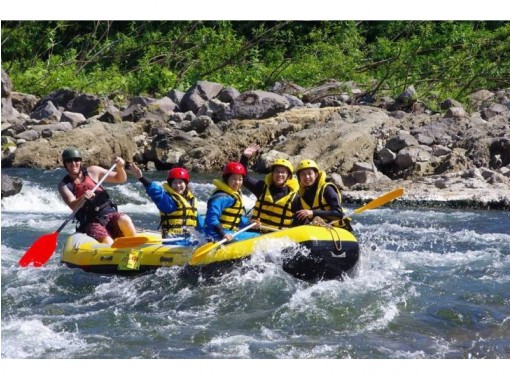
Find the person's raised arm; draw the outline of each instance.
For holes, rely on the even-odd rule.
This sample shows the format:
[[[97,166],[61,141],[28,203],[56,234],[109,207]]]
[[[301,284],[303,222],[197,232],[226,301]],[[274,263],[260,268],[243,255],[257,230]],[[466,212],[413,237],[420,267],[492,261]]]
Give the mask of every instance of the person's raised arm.
[[[137,179],[147,188],[152,182],[152,181],[144,176],[142,171],[134,162],[130,164],[129,168],[132,175]]]
[[[71,191],[64,182],[59,182],[58,190],[64,202],[73,210],[80,204],[86,200],[94,198],[95,194],[91,190],[87,190],[83,195],[77,198]]]
[[[248,147],[245,148],[242,154],[242,156],[243,156],[249,159],[260,149],[260,147],[259,145],[255,143],[251,143]]]

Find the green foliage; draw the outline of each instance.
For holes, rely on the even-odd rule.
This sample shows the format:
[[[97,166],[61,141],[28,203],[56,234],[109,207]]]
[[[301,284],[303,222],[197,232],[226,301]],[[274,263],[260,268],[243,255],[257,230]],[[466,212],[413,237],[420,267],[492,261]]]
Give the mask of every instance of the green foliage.
[[[207,80],[234,87],[241,91],[264,88],[280,80],[290,81],[305,87],[312,87],[330,79],[355,82],[364,90],[379,94],[396,95],[413,84],[422,100],[431,106],[448,96],[461,101],[472,92],[484,88],[491,89],[509,87],[510,80],[510,23],[502,21],[307,21],[39,21],[4,21],[2,25],[2,65],[11,77],[17,91],[43,96],[55,89],[72,88],[79,91],[104,95],[112,93],[130,95],[141,94],[163,96],[173,87],[184,92],[198,80]]]

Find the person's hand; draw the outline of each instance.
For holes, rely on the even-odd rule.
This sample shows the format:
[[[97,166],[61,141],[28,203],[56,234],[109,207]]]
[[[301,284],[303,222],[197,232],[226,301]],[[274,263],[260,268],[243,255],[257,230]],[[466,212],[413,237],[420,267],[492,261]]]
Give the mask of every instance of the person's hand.
[[[252,218],[250,221],[250,224],[256,223],[256,226],[255,226],[251,228],[260,229],[261,223],[260,219],[256,218]]]
[[[90,200],[94,198],[95,197],[95,193],[90,190],[88,190],[83,194],[85,195],[83,195],[86,200]]]
[[[228,242],[232,240],[233,238],[234,237],[230,234],[225,234],[224,237],[225,240],[226,238],[227,242]]]
[[[250,158],[257,152],[260,147],[258,144],[254,143],[252,143],[243,151],[243,155],[249,158]]]
[[[311,219],[313,216],[313,211],[311,210],[307,210],[303,209],[296,212],[295,215],[296,216],[298,220],[303,221],[307,219]]]
[[[117,167],[120,167],[124,168],[125,163],[124,159],[123,159],[120,157],[116,157],[114,163],[115,161],[115,163]]]
[[[131,173],[136,179],[140,179],[143,175],[143,174],[140,168],[139,168],[134,162],[130,164],[129,167]]]

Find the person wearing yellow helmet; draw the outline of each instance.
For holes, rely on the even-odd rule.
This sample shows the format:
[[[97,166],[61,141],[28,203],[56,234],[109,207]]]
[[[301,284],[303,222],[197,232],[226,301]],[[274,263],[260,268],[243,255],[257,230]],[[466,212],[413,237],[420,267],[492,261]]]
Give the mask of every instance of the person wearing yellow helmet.
[[[263,225],[280,229],[292,226],[293,214],[291,210],[291,205],[297,193],[299,186],[298,182],[293,176],[293,166],[291,162],[286,159],[278,158],[271,163],[271,172],[266,175],[265,179],[257,179],[247,174],[244,181],[243,185],[256,196],[257,200],[253,209],[253,217],[259,219]],[[252,142],[243,152],[240,162],[246,169],[250,158],[259,150],[260,146]]]
[[[326,180],[326,173],[320,169],[316,162],[310,159],[304,159],[298,165],[297,170],[297,174],[299,181],[299,192],[292,205],[292,210],[295,216],[293,225],[297,225],[309,223],[315,217],[319,217],[337,227],[342,227],[352,232],[352,229],[348,220],[344,220],[344,213],[341,204],[341,192],[334,184]]]
[[[76,147],[68,147],[62,153],[62,161],[67,174],[58,185],[58,190],[65,203],[73,210],[79,205],[84,204],[75,215],[77,223],[77,231],[87,234],[102,243],[111,244],[116,237],[130,237],[136,235],[136,230],[130,217],[124,213],[118,212],[117,207],[110,198],[108,193],[101,185],[93,192],[95,186],[108,171],[100,166],[93,165],[86,167],[82,165],[82,154]],[[120,157],[115,157],[116,169],[107,175],[105,182],[120,184],[126,182],[127,176],[124,167],[125,161]]]
[[[144,176],[141,170],[135,163],[131,163],[130,168],[132,175],[140,181],[145,188],[147,194],[152,200],[160,212],[160,225],[162,232],[162,237],[167,238],[169,233],[173,237],[188,237],[192,235],[197,238],[196,232],[203,232],[204,224],[204,219],[198,212],[197,206],[198,202],[196,198],[189,187],[190,177],[189,172],[185,169],[181,167],[176,167],[169,170],[167,177],[167,181],[161,185],[157,182],[151,180]],[[187,245],[186,241],[176,244]]]

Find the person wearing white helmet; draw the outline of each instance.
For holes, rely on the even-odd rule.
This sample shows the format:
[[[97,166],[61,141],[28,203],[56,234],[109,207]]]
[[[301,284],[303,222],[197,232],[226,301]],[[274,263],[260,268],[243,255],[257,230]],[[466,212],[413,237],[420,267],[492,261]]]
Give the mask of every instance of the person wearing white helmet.
[[[253,211],[253,217],[259,219],[263,225],[280,229],[290,227],[293,221],[293,214],[291,210],[291,205],[296,195],[299,188],[298,182],[293,176],[293,165],[289,160],[282,158],[276,158],[271,165],[271,172],[266,175],[265,179],[258,179],[247,174],[243,183],[246,188],[255,195],[257,199]],[[259,145],[252,143],[243,151],[240,162],[247,169],[249,159],[260,149]]]
[[[344,213],[341,204],[341,192],[334,184],[326,181],[326,173],[320,169],[315,161],[309,159],[305,159],[300,162],[296,170],[299,181],[299,192],[292,205],[292,210],[295,216],[293,224],[298,225],[310,223],[315,217],[319,217],[334,226],[343,228],[352,231],[349,221],[344,218]]]

